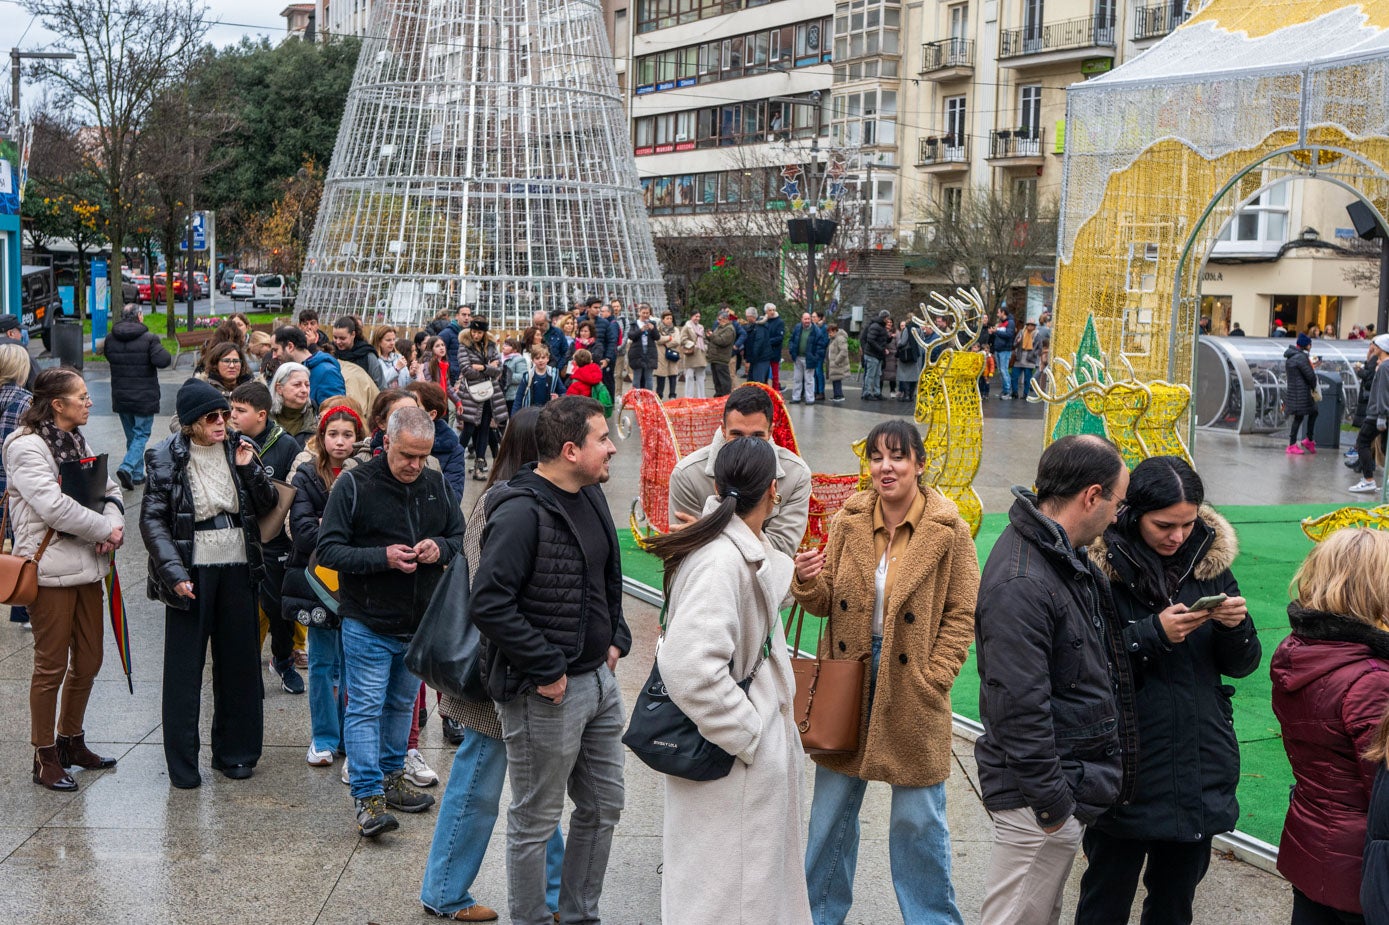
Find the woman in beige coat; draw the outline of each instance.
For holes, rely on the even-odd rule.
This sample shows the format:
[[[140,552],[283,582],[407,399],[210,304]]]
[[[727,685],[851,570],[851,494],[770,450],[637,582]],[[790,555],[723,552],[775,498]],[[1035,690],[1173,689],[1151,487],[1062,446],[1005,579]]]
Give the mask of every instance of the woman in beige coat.
[[[88,506],[66,493],[59,486],[60,466],[94,456],[79,428],[87,423],[92,402],[80,373],[63,366],[42,371],[35,381],[33,402],[3,447],[16,555],[31,556],[42,550],[38,573],[39,595],[29,607],[34,639],[34,660],[30,691],[31,739],[34,748],[33,781],[51,790],[68,791],[78,789],[66,767],[95,770],[113,767],[117,760],[96,755],[85,745],[84,716],[94,681],[103,661],[103,581],[111,566],[111,555],[123,542],[124,518],[120,487],[109,477]]]
[[[802,787],[804,756],[793,718],[794,680],[778,611],[791,581],[792,561],[771,545],[761,528],[779,500],[775,478],[777,459],[770,442],[745,437],[725,444],[715,461],[716,496],[707,500],[701,520],[652,542],[650,549],[665,561],[668,626],[656,660],[670,698],[698,728],[701,736],[735,757],[730,773],[722,779],[698,782],[667,776],[663,844],[662,921],[667,925],[702,925],[710,921],[764,925],[809,925],[811,919],[802,866]],[[746,693],[739,683],[750,678]]]
[[[915,425],[895,418],[870,430],[867,442],[872,488],[854,494],[831,523],[826,549],[798,554],[792,592],[809,613],[828,618],[819,643],[819,657],[866,660],[859,749],[851,754],[818,755],[805,867],[815,925],[840,925],[850,909],[858,842],[858,814],[868,780],[884,781],[893,787],[888,849],[895,889],[904,922],[961,923],[950,878],[951,851],[945,811],[945,780],[950,776],[952,723],[950,691],[972,641],[979,572],[971,531],[952,502],[921,482],[926,452]]]
[[[656,391],[659,399],[676,398],[676,384],[682,368],[680,354],[681,329],[675,325],[673,312],[668,309],[662,312],[657,331],[658,360],[655,372],[656,380]],[[669,358],[672,351],[676,358]],[[665,393],[667,386],[669,390],[668,397]]]
[[[685,382],[685,397],[690,398],[706,398],[705,381],[708,364],[706,335],[699,312],[695,310],[680,331],[680,351],[684,368]]]

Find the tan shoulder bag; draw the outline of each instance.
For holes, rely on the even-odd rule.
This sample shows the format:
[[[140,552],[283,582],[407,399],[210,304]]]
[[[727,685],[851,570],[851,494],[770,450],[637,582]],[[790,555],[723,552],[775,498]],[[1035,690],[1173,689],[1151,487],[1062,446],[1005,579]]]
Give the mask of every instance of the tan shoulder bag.
[[[863,659],[827,659],[798,657],[805,610],[799,603],[793,608],[791,619],[795,621],[794,651],[791,661],[795,682],[794,712],[804,751],[809,754],[850,753],[857,751],[859,746],[865,664]],[[827,617],[823,631],[829,634],[831,618]]]
[[[54,529],[48,528],[36,553],[31,557],[24,557],[9,553],[0,553],[0,603],[13,606],[27,606],[36,600],[38,590],[37,575],[39,562],[55,534]],[[0,505],[0,539],[4,536],[8,528],[9,500],[7,491]]]

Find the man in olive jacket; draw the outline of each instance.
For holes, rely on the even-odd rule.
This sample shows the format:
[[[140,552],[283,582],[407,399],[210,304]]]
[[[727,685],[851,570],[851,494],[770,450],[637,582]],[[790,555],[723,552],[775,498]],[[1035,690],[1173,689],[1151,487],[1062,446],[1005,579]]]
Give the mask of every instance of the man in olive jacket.
[[[707,350],[706,354],[708,363],[712,371],[715,397],[727,396],[732,390],[732,379],[731,362],[738,331],[733,322],[734,314],[731,309],[725,308],[719,311],[717,318],[717,327],[706,335]]]
[[[1129,798],[1136,760],[1131,677],[1106,579],[1084,551],[1115,519],[1128,487],[1128,471],[1115,446],[1095,436],[1073,436],[1060,439],[1043,451],[1036,479],[1036,493],[1015,487],[1009,525],[991,551],[981,577],[975,627],[983,734],[974,744],[984,804],[993,817],[995,836],[981,920],[987,924],[1057,922],[1064,885],[1087,826],[1110,806]]]

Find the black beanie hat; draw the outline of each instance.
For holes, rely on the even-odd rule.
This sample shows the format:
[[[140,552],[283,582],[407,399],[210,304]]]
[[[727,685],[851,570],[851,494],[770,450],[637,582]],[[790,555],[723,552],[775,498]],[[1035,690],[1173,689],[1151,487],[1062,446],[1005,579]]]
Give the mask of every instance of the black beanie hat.
[[[186,381],[179,389],[176,400],[176,412],[180,424],[186,427],[194,425],[204,414],[218,409],[229,410],[230,406],[224,394],[207,382],[194,378]]]
[[[489,332],[489,324],[487,320],[482,318],[474,318],[470,321],[469,328],[471,331]]]

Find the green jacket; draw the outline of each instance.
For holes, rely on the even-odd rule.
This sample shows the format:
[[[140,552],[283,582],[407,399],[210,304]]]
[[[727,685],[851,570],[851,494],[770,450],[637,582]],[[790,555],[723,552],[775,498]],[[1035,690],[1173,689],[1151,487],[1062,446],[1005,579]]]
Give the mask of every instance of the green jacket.
[[[706,349],[707,360],[710,365],[719,364],[727,364],[731,361],[733,346],[736,340],[737,332],[735,325],[730,323],[718,327],[711,331],[706,332]]]

